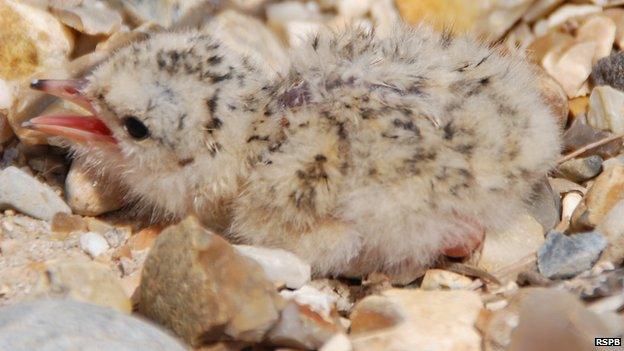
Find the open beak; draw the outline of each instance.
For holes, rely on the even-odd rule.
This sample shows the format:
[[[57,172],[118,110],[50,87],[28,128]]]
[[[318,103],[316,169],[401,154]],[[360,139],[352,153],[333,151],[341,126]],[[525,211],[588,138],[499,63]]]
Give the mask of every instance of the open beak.
[[[110,130],[98,117],[95,109],[87,97],[82,94],[81,90],[86,85],[87,81],[82,79],[75,79],[71,80],[34,80],[31,84],[31,88],[53,95],[76,104],[88,110],[93,115],[88,115],[84,116],[72,114],[65,114],[41,116],[30,119],[22,124],[23,127],[42,132],[49,135],[63,137],[70,140],[78,142],[100,142],[116,144],[116,140],[114,139]]]

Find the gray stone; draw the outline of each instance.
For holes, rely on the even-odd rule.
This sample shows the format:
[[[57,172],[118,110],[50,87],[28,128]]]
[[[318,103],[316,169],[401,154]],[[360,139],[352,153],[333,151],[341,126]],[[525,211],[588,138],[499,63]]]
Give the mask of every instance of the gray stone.
[[[580,183],[595,177],[601,172],[603,159],[597,155],[587,157],[568,160],[557,167],[557,172],[561,174],[564,177],[574,182]]]
[[[146,321],[120,313],[112,309],[71,300],[62,300],[48,299],[25,302],[13,305],[0,309],[0,350],[25,351],[62,351],[67,350],[100,351],[110,350],[125,351],[140,351],[144,350],[163,351],[180,351],[187,350],[177,340]]]
[[[12,166],[0,171],[0,209],[11,208],[23,213],[39,219],[50,221],[57,212],[71,213],[69,206],[48,186],[42,183],[30,175],[16,167]]]
[[[596,86],[608,85],[619,90],[624,91],[624,52],[613,51],[615,52],[607,57],[600,59],[592,69],[591,77],[592,83]]]
[[[552,229],[559,222],[560,218],[561,203],[559,194],[554,192],[548,180],[545,178],[533,188],[533,192],[530,203],[527,209],[530,215],[532,215],[542,226],[545,231]]]
[[[591,268],[607,245],[607,241],[602,234],[595,232],[589,232],[567,236],[561,233],[554,231],[548,233],[545,243],[538,252],[538,267],[541,274],[550,279],[570,278],[578,274]]]

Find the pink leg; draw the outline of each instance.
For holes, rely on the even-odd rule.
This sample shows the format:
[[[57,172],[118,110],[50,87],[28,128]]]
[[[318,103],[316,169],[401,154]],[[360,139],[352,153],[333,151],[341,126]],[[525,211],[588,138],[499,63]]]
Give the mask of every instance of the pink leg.
[[[460,229],[465,237],[465,241],[461,244],[449,247],[443,249],[442,253],[446,256],[456,258],[462,258],[471,256],[473,252],[480,248],[483,243],[485,236],[485,230],[478,221],[471,217],[468,217],[463,215],[455,214]]]

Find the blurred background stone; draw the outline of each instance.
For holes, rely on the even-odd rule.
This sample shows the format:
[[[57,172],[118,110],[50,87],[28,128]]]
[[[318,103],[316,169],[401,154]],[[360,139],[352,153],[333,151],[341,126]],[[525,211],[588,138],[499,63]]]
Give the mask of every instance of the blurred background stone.
[[[152,350],[157,351],[183,351],[188,349],[163,330],[144,320],[124,314],[109,308],[71,300],[44,299],[22,303],[6,307],[0,308],[0,349],[18,351],[45,350],[62,350],[75,349],[99,351],[111,350],[128,351]]]

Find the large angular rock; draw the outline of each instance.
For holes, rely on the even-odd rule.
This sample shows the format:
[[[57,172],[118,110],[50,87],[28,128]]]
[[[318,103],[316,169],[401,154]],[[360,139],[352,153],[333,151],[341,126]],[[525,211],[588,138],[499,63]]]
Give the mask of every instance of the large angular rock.
[[[220,237],[203,228],[193,216],[176,225],[167,228],[160,234],[145,263],[138,294],[138,306],[140,313],[169,328],[192,345],[198,346],[204,343],[230,337],[237,340],[259,342],[277,320],[283,303],[274,286],[267,278],[260,266],[252,260],[239,254],[233,247]]]
[[[474,325],[482,305],[479,295],[471,291],[430,291],[399,289],[393,289],[382,292],[381,296],[374,295],[361,300],[354,309],[351,316],[352,323],[351,336],[354,351],[398,350],[475,351],[481,350],[481,338]]]
[[[16,167],[10,166],[0,171],[0,209],[12,208],[18,211],[36,218],[51,221],[55,214],[59,212],[67,213],[71,213],[71,209],[67,205],[50,187],[42,183],[30,175]]]
[[[146,321],[120,313],[112,309],[72,300],[45,299],[15,304],[0,309],[0,349],[15,351],[53,351],[72,350],[95,351],[141,351],[145,350],[160,351],[181,351],[188,350],[182,344],[165,332]]]

